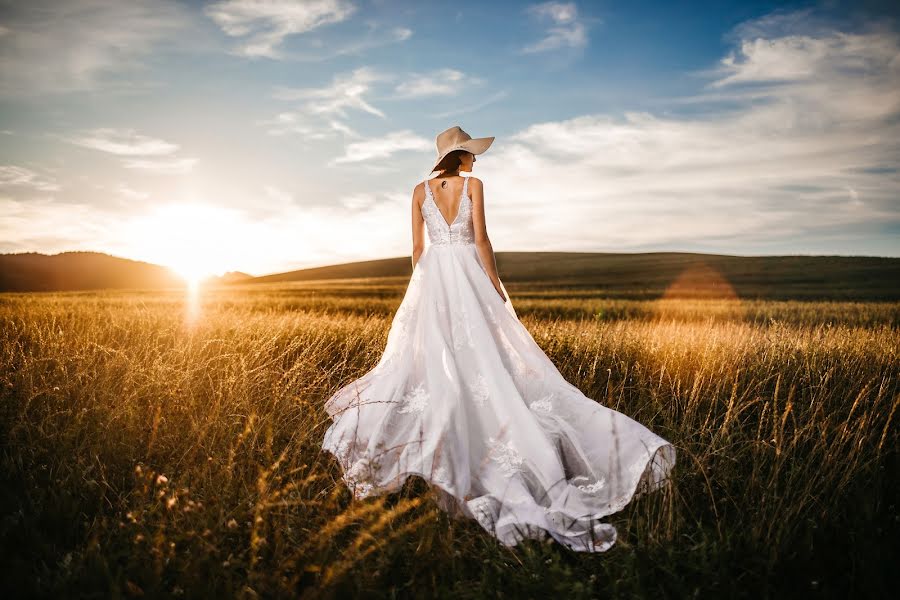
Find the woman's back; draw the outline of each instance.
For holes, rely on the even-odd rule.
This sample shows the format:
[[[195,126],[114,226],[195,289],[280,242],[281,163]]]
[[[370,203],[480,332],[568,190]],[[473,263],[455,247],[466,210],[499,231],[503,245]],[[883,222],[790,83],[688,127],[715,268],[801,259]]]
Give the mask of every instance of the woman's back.
[[[474,244],[475,239],[472,215],[472,201],[468,194],[468,188],[469,176],[460,176],[462,183],[461,188],[448,183],[448,187],[459,189],[459,194],[444,191],[436,192],[432,185],[431,180],[427,179],[423,182],[425,187],[425,198],[422,204],[422,213],[431,243],[440,245],[453,244]],[[440,199],[443,209],[438,204],[436,193],[445,196]],[[450,210],[456,211],[451,215]]]

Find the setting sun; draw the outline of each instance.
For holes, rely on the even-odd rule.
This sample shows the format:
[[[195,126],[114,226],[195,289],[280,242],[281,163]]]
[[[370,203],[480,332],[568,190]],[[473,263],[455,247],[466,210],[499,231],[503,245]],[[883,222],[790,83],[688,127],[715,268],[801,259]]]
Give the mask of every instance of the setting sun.
[[[195,284],[205,278],[229,271],[240,257],[236,242],[241,239],[243,227],[238,211],[198,203],[194,204],[172,204],[160,206],[149,214],[137,217],[130,227],[131,241],[149,261],[167,266],[190,283]]]

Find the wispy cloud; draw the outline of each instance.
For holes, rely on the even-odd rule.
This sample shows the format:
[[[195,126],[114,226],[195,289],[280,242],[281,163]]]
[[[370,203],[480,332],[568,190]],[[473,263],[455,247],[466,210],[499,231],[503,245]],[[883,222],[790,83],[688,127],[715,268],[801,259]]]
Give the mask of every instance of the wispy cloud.
[[[84,147],[112,154],[123,156],[167,155],[178,151],[178,145],[159,139],[153,138],[139,134],[132,129],[99,128],[68,138],[69,142]]]
[[[364,65],[348,72],[335,74],[328,85],[307,88],[277,87],[272,94],[275,99],[298,103],[294,109],[280,112],[275,117],[256,122],[266,128],[269,134],[277,136],[296,134],[310,140],[325,140],[340,136],[355,141],[347,146],[345,155],[330,164],[365,161],[367,157],[385,156],[381,150],[374,150],[379,143],[367,140],[348,123],[353,112],[370,114],[386,120],[387,115],[381,108],[374,106],[370,99],[379,83],[392,88],[384,91],[383,98],[390,100],[411,100],[429,97],[459,95],[483,84],[485,80],[450,68],[439,69],[432,74],[414,72],[402,75],[382,71]],[[396,131],[390,134],[407,146],[401,149],[416,149],[418,142]],[[479,103],[482,107],[505,96],[505,92],[500,92]],[[453,112],[465,112],[471,108]]]
[[[120,184],[116,190],[120,194],[125,197],[132,200],[143,200],[149,198],[150,195],[149,192],[134,189],[130,187],[123,183],[124,184]]]
[[[579,17],[577,6],[573,3],[545,2],[540,4],[529,6],[526,10],[527,14],[539,21],[551,24],[542,39],[521,49],[522,53],[536,53],[565,48],[580,48],[586,46],[588,42],[587,29],[586,23]]]
[[[349,72],[334,75],[330,84],[316,88],[277,87],[273,93],[273,98],[298,103],[294,109],[282,112],[271,119],[257,121],[260,125],[265,126],[270,135],[281,136],[289,134],[296,134],[310,140],[322,140],[341,135],[347,138],[363,138],[348,122],[351,111],[363,112],[384,119],[386,114],[367,100],[375,83],[392,80],[392,76],[364,66]]]
[[[330,84],[320,88],[278,88],[273,95],[276,99],[293,101],[298,100],[304,100],[302,108],[305,113],[316,115],[328,115],[335,114],[347,119],[347,109],[353,109],[369,113],[384,118],[384,113],[370,104],[364,97],[369,93],[373,84],[386,78],[373,68],[364,66],[355,69],[349,73],[335,75]]]
[[[4,11],[4,23],[0,38],[0,93],[11,95],[25,95],[89,90],[114,83],[113,77],[139,69],[144,57],[163,40],[182,29],[189,20],[187,12],[179,3],[167,0],[72,0],[62,3],[52,0],[31,0],[25,2],[10,3]]]
[[[180,158],[171,156],[180,149],[178,145],[164,140],[143,135],[132,129],[98,128],[79,134],[62,138],[75,145],[122,157],[122,163],[125,168],[164,174],[177,174],[190,172],[197,162],[197,158]]]
[[[225,33],[233,37],[245,38],[235,52],[245,56],[278,59],[283,57],[279,48],[288,36],[305,33],[327,25],[344,21],[356,12],[357,8],[353,3],[343,0],[310,0],[303,2],[280,0],[266,2],[250,0],[226,0],[205,6],[204,12],[220,26]]]
[[[414,73],[407,75],[402,82],[395,87],[395,97],[404,99],[409,98],[418,98],[436,96],[451,96],[474,91],[472,87],[482,85],[485,81],[476,77],[468,76],[460,70],[445,68],[429,74]]]
[[[363,192],[346,196],[340,198],[340,203],[349,210],[359,210],[366,209],[376,204],[378,200],[376,194],[368,193]]]
[[[0,187],[22,187],[44,192],[55,192],[61,190],[61,186],[51,179],[43,176],[27,168],[13,165],[0,166]]]
[[[114,234],[116,221],[120,216],[84,202],[61,202],[51,197],[40,197],[24,199],[14,199],[0,196],[0,252],[38,251],[48,253],[76,250],[97,250],[97,240],[108,240]]]
[[[333,160],[332,164],[363,162],[370,160],[387,158],[398,152],[409,151],[419,151],[430,150],[433,146],[433,142],[408,130],[402,130],[389,133],[383,136],[354,142],[347,144],[344,155]]]
[[[198,161],[196,158],[176,158],[172,159],[127,159],[123,161],[123,166],[126,168],[162,174],[182,174],[190,172]]]
[[[333,56],[348,55],[359,54],[364,51],[388,44],[404,42],[411,38],[413,34],[413,30],[407,27],[401,26],[390,27],[385,34],[380,34],[381,26],[375,25],[369,29],[378,33],[371,33],[360,41],[343,46],[336,49]]]
[[[348,137],[362,137],[346,123],[333,119],[324,119],[297,111],[286,111],[281,113],[270,119],[257,120],[256,124],[266,127],[267,133],[274,136],[298,135],[308,140],[321,140],[333,138],[336,134],[342,134]]]
[[[396,26],[385,28],[373,21],[366,24],[367,31],[363,34],[354,32],[350,42],[342,42],[332,41],[326,45],[316,41],[316,50],[305,52],[295,51],[288,53],[283,53],[283,57],[290,60],[304,62],[319,62],[344,56],[356,56],[365,57],[365,53],[377,48],[392,44],[405,42],[413,36],[413,30],[403,26]]]
[[[509,95],[506,90],[500,90],[481,100],[473,104],[469,104],[446,111],[434,114],[435,116],[440,118],[473,112],[501,100]]]

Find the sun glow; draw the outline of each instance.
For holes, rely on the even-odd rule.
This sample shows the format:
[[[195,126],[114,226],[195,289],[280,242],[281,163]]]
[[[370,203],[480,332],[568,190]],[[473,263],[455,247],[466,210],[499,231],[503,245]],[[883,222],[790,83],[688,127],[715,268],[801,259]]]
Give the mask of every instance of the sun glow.
[[[194,203],[190,204],[172,204],[159,206],[152,212],[136,218],[129,229],[130,242],[136,247],[137,252],[151,262],[167,266],[195,287],[203,279],[232,270],[240,259],[240,241],[247,232],[240,211],[204,204]]]

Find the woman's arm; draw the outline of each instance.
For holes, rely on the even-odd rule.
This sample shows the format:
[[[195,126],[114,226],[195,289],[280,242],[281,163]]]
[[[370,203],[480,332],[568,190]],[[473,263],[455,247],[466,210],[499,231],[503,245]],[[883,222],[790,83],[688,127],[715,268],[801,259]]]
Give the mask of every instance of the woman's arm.
[[[471,193],[473,212],[473,221],[476,249],[487,274],[501,298],[506,302],[506,297],[501,288],[493,248],[487,233],[484,205],[484,198],[483,181],[470,175],[468,188]]]
[[[413,271],[424,249],[424,219],[421,210],[422,201],[425,197],[424,182],[417,185],[414,189],[412,197],[411,215],[412,219],[412,267]]]

